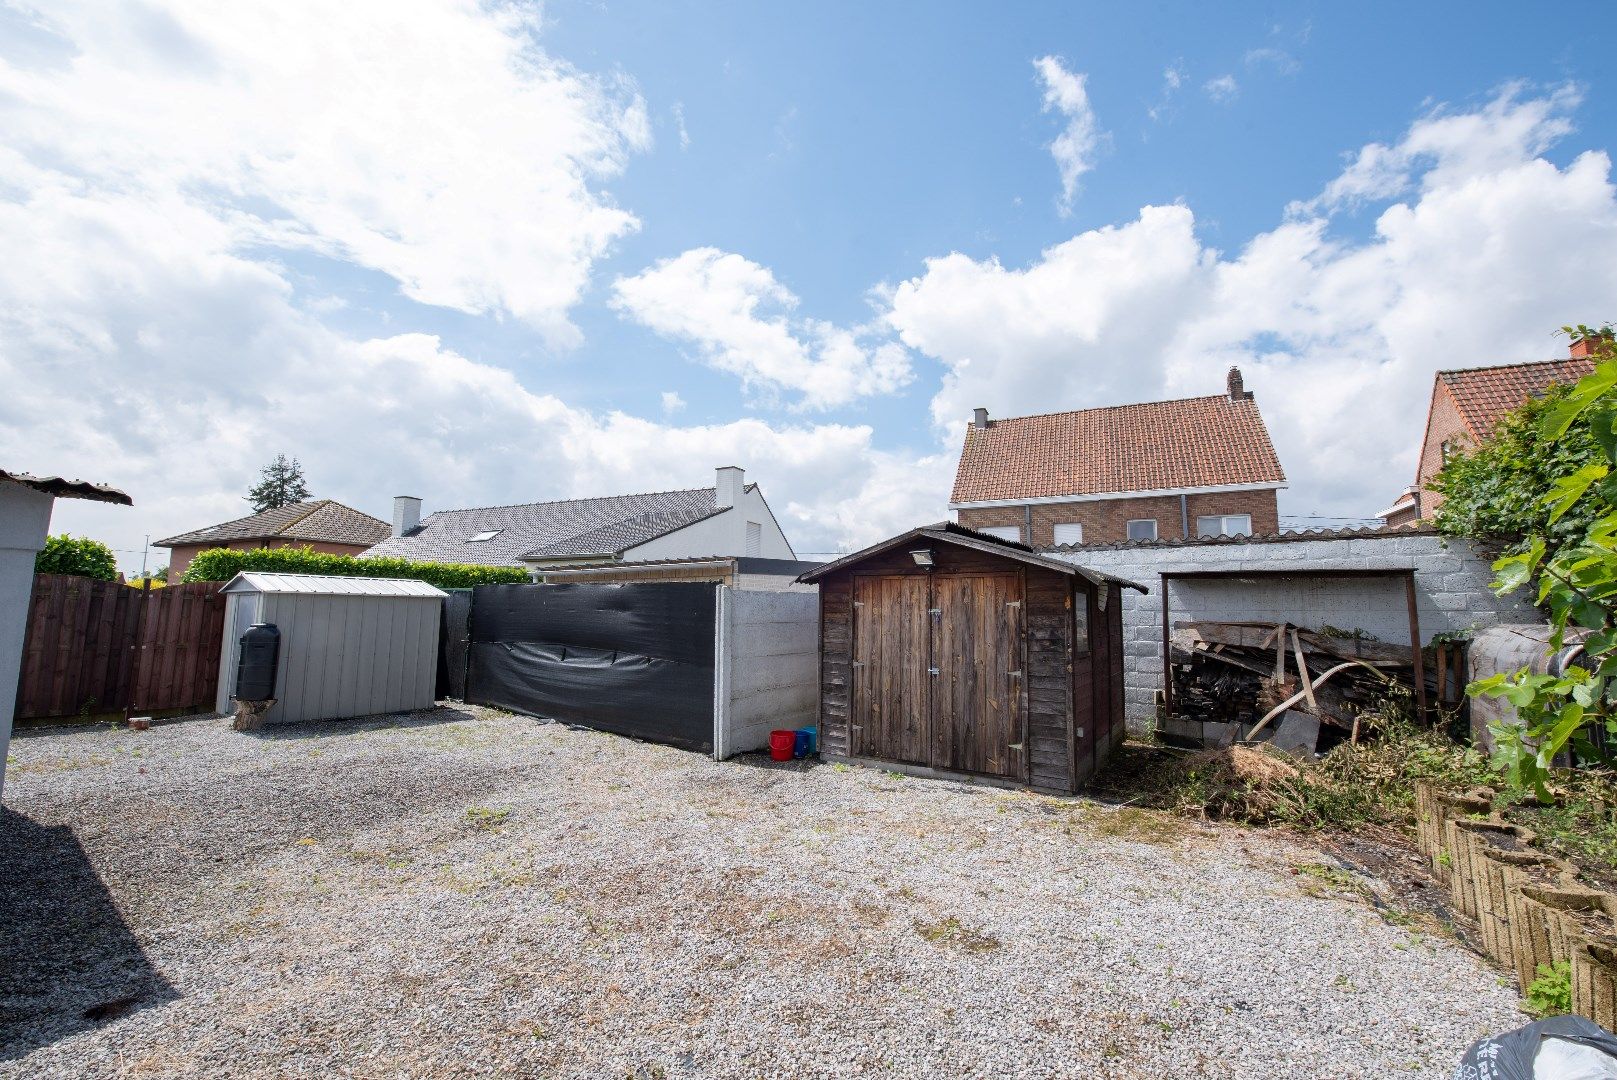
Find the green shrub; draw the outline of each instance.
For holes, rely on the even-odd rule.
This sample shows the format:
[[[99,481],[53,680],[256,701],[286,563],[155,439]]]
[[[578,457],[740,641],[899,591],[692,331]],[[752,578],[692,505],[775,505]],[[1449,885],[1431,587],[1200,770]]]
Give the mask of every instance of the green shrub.
[[[44,548],[36,555],[35,573],[72,575],[111,581],[117,578],[116,560],[112,551],[105,543],[89,538],[77,538],[64,534],[48,537]]]
[[[245,550],[219,548],[201,551],[189,565],[183,577],[183,581],[228,581],[242,571],[410,579],[421,580],[443,589],[466,588],[481,584],[522,583],[529,581],[528,570],[518,567],[422,562],[390,557],[365,558],[317,552],[307,547],[295,548],[283,547]]]
[[[1536,976],[1525,992],[1527,1010],[1536,1017],[1543,1018],[1571,1013],[1572,1007],[1571,978],[1570,962],[1561,959],[1552,965],[1540,964],[1536,970]]]

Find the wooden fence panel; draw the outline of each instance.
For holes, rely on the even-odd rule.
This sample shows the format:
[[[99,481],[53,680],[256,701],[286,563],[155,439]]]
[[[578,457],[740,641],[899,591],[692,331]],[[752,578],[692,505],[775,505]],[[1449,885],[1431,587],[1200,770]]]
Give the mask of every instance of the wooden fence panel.
[[[139,711],[156,711],[209,705],[214,701],[221,651],[224,617],[223,582],[202,582],[176,585],[145,594],[145,611],[138,643],[139,656],[130,708]]]
[[[147,592],[118,583],[72,576],[36,574],[28,616],[16,710],[18,720],[92,715],[131,710],[153,711],[212,706],[218,669],[224,610],[221,583],[191,583]]]

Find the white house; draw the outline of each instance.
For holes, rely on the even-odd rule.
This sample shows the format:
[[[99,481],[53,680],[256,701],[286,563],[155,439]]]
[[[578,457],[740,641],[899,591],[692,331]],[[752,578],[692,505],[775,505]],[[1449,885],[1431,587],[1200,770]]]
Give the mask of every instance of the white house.
[[[9,747],[34,574],[35,555],[45,546],[55,497],[76,498],[132,505],[130,497],[121,491],[96,484],[0,470],[0,794],[3,794],[5,760]]]
[[[796,556],[757,484],[747,484],[741,467],[718,467],[714,487],[444,511],[420,517],[421,499],[411,496],[395,497],[392,535],[364,553],[363,557],[389,556],[425,561],[530,567],[534,569],[613,565],[722,556],[794,561]]]

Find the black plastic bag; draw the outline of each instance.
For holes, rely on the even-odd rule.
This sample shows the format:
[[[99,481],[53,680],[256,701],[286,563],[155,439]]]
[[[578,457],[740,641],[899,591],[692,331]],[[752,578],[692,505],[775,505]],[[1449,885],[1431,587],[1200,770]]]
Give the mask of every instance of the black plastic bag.
[[[1564,1015],[1526,1025],[1508,1032],[1483,1038],[1467,1050],[1454,1074],[1455,1080],[1617,1080],[1617,1036],[1584,1017]]]

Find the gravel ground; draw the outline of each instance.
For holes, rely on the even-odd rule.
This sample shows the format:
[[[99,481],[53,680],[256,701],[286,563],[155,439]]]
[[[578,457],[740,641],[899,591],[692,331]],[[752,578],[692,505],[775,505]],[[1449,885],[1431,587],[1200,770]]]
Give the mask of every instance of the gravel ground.
[[[688,753],[472,707],[239,735],[214,718],[158,726],[142,734],[107,728],[18,733],[0,821],[0,860],[13,921],[0,945],[0,1076],[332,1076],[795,1077],[800,1076],[1443,1077],[1474,1037],[1523,1023],[1511,982],[1448,938],[1376,912],[1358,881],[1316,849],[1273,833],[1197,827],[1155,813],[832,766],[711,761]]]

